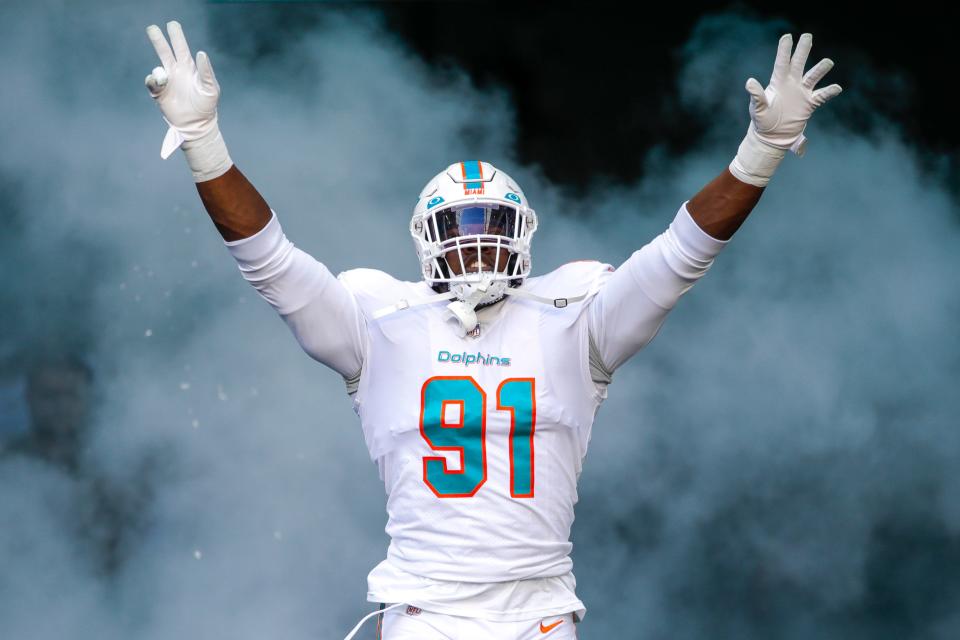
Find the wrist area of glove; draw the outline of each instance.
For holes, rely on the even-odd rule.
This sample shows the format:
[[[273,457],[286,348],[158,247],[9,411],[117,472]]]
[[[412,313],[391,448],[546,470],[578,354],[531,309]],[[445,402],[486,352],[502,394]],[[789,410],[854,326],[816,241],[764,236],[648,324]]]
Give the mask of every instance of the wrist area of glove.
[[[740,181],[760,187],[765,187],[786,154],[786,150],[774,147],[762,141],[757,135],[752,121],[748,132],[739,146],[737,154],[729,165],[730,172]]]
[[[181,146],[189,166],[195,182],[203,182],[211,180],[222,175],[231,168],[233,164],[218,126],[214,124],[213,128],[202,136],[194,140],[185,140]]]

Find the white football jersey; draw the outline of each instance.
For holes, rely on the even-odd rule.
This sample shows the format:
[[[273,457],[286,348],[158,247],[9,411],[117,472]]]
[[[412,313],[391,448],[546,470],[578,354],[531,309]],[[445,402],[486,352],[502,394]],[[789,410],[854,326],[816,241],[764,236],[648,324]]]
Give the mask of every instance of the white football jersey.
[[[561,309],[511,296],[499,303],[504,307],[491,324],[480,324],[480,336],[460,338],[443,303],[412,308],[374,320],[373,313],[403,298],[416,299],[433,294],[425,283],[402,282],[381,271],[358,269],[339,275],[356,300],[367,323],[368,347],[354,403],[372,459],[378,461],[388,496],[389,561],[404,571],[441,580],[472,582],[499,582],[567,574],[571,569],[569,537],[577,498],[577,483],[594,416],[604,393],[591,379],[588,360],[588,328],[584,309],[590,298]],[[568,264],[545,276],[527,279],[522,288],[543,297],[556,298],[597,291],[613,267],[593,261]]]
[[[377,602],[402,602],[440,613],[505,621],[585,611],[575,592],[569,540],[579,476],[595,413],[615,370],[652,340],[676,302],[708,269],[728,241],[710,237],[695,222],[683,202],[669,228],[635,252],[618,269],[596,262],[570,263],[542,277],[527,278],[522,288],[543,298],[573,297],[588,291],[587,298],[561,309],[513,296],[478,312],[480,335],[461,339],[443,302],[409,308],[374,320],[373,314],[405,298],[414,301],[434,294],[424,282],[402,282],[378,270],[360,269],[333,276],[325,266],[286,239],[276,215],[255,236],[226,243],[244,277],[283,318],[306,353],[345,377],[372,458],[378,463],[388,496],[389,556],[368,575],[368,599]]]

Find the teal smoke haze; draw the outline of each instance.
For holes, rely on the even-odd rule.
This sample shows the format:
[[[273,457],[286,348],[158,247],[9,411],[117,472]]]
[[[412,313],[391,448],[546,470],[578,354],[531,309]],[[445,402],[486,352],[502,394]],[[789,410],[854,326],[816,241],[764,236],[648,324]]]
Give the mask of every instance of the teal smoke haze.
[[[406,225],[414,199],[427,179],[452,161],[482,157],[517,178],[540,215],[533,270],[540,274],[572,259],[596,258],[617,264],[665,229],[682,204],[728,165],[748,124],[746,78],[768,82],[778,36],[801,26],[725,14],[703,17],[684,45],[675,95],[650,95],[709,124],[702,146],[680,158],[656,147],[645,154],[646,174],[634,185],[611,187],[601,179],[580,199],[517,158],[515,114],[507,91],[478,88],[456,67],[428,67],[385,29],[375,12],[332,13],[313,29],[276,39],[262,56],[251,43],[273,26],[232,6],[159,3],[152,8],[53,3],[0,9],[0,56],[6,62],[0,128],[7,152],[0,155],[2,302],[0,357],[24,348],[83,351],[94,366],[99,401],[85,469],[124,490],[147,483],[137,524],[126,527],[117,568],[107,574],[97,562],[99,538],[89,484],[23,456],[0,460],[0,638],[340,638],[366,610],[365,574],[385,555],[384,495],[340,379],[303,354],[283,323],[243,280],[201,206],[182,157],[158,158],[165,125],[141,83],[157,62],[144,26],[180,19],[193,51],[207,50],[222,88],[220,124],[233,158],[276,211],[288,236],[335,271],[367,265],[413,280],[418,268]],[[813,116],[805,158],[787,157],[753,214],[706,275],[682,300],[653,342],[617,373],[595,425],[574,529],[575,570],[589,613],[579,635],[690,638],[954,638],[960,630],[960,432],[957,428],[960,286],[952,261],[959,240],[957,207],[941,184],[924,176],[893,123],[878,122],[869,135],[854,135],[841,117],[863,101],[857,84],[874,81],[870,68],[846,69],[840,56],[824,83],[841,82],[845,92]],[[809,67],[820,59],[816,33]]]

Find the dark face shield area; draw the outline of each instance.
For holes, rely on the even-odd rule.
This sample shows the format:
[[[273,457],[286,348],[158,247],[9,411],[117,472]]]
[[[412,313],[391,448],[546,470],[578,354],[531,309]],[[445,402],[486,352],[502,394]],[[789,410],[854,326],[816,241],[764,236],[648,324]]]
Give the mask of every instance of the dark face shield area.
[[[484,235],[503,236],[510,239],[514,239],[518,215],[516,209],[505,206],[491,206],[479,205],[453,209],[448,209],[436,213],[433,220],[435,224],[428,226],[428,234],[435,236],[430,240],[442,242],[458,237]]]
[[[444,259],[452,275],[487,272],[504,273],[516,266],[516,260],[510,260],[511,251],[519,221],[518,209],[509,206],[480,204],[447,209],[436,212],[428,224],[428,233],[441,244]]]

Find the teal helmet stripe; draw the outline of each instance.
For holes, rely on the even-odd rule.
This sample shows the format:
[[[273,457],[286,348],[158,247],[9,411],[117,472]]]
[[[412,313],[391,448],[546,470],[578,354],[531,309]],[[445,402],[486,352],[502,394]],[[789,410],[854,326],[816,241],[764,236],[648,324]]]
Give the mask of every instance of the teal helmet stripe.
[[[482,169],[479,161],[465,161],[461,163],[463,172],[463,177],[465,181],[465,189],[481,189],[483,186],[482,179],[483,181]]]

